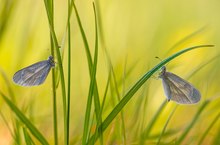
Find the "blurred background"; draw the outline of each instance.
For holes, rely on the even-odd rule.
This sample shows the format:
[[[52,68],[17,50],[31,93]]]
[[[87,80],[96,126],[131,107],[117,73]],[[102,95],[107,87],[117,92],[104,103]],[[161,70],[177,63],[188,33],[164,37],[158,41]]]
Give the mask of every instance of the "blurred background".
[[[220,69],[219,64],[220,24],[219,9],[220,1],[214,0],[187,0],[183,1],[169,0],[162,1],[142,0],[109,0],[101,1],[95,0],[98,16],[99,37],[100,39],[98,63],[96,76],[101,100],[103,99],[106,84],[108,79],[109,65],[108,54],[113,67],[117,84],[116,88],[112,78],[110,90],[107,95],[107,98],[103,113],[103,119],[107,116],[118,102],[117,97],[117,89],[121,99],[139,78],[161,61],[154,58],[157,56],[163,59],[185,48],[203,44],[212,44],[216,47],[198,49],[188,52],[173,60],[167,65],[167,69],[192,83],[201,92],[202,96],[200,103],[193,105],[179,105],[168,125],[167,130],[171,133],[161,140],[166,143],[172,143],[192,120],[199,108],[205,100],[212,100],[209,104],[203,111],[198,120],[186,137],[185,143],[198,144],[202,134],[208,127],[219,113],[220,98],[219,100]],[[36,126],[48,140],[53,145],[53,126],[51,72],[43,85],[35,87],[22,87],[15,85],[12,81],[13,74],[18,70],[39,61],[47,59],[50,54],[50,34],[47,16],[43,0],[24,0],[20,1],[16,0],[0,0],[0,91],[9,96],[8,87],[13,90],[16,105]],[[151,77],[145,84],[135,95],[125,107],[123,111],[125,125],[126,141],[123,140],[123,136],[121,132],[121,119],[119,114],[104,134],[104,144],[138,144],[141,132],[146,128],[153,116],[165,99],[161,81]],[[81,35],[74,10],[71,17],[72,68],[71,93],[71,99],[70,138],[72,144],[80,144],[83,130],[83,124],[90,80],[86,55]],[[55,29],[60,46],[62,46],[64,53],[64,59],[63,59],[65,75],[67,79],[67,62],[66,33],[67,11],[67,1],[61,0],[54,0],[54,19]],[[95,38],[93,6],[91,0],[83,0],[79,1],[75,1],[86,35],[88,39],[92,54],[94,53],[94,42]],[[13,124],[12,119],[16,117],[0,97],[0,144],[9,145],[14,143],[9,127],[13,131]],[[155,123],[146,142],[149,144],[154,144],[161,132],[170,114],[176,106],[176,102],[169,102]],[[202,144],[212,144],[216,143],[216,136],[220,134],[220,122],[218,120],[209,131]],[[62,127],[62,101],[60,88],[58,88],[57,102],[58,110],[58,122],[60,138],[62,139],[63,130]],[[8,127],[4,121],[8,122]]]

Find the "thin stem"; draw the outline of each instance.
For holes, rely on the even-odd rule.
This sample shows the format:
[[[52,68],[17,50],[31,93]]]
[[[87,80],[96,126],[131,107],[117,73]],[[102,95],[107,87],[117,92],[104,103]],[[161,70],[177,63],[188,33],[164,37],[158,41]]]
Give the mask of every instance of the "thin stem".
[[[67,91],[67,121],[66,125],[67,123],[67,128],[66,145],[70,144],[69,143],[69,130],[70,114],[70,98],[71,90],[70,92],[71,84],[71,30],[70,23],[71,7],[71,0],[68,0],[68,21],[67,23],[68,27],[67,25],[68,29],[68,84],[67,88],[68,86]]]
[[[52,20],[50,12],[48,8],[48,1],[46,0],[44,0],[46,10],[48,18],[50,31],[51,33],[51,35],[53,39],[53,41],[55,48],[57,56],[58,64],[57,62],[60,74],[61,85],[62,93],[63,108],[64,122],[64,138],[66,141],[67,137],[66,137],[67,135],[67,123],[66,125],[67,121],[66,122],[67,118],[67,114],[66,112],[67,108],[66,101],[66,96],[65,81],[63,67],[61,55],[58,42],[54,28],[52,24]],[[67,142],[65,141],[64,141],[65,143]]]
[[[57,145],[58,143],[58,134],[57,119],[57,106],[56,101],[57,103],[56,96],[56,82],[55,71],[56,70],[52,69],[52,86],[53,102],[53,111],[54,127],[54,144]],[[55,53],[54,52],[54,47],[52,42],[52,38],[50,35],[51,39],[51,53],[53,57]]]
[[[54,144],[57,145],[58,143],[58,134],[57,119],[57,108],[56,101],[57,103],[56,98],[56,82],[55,71],[56,70],[52,69],[52,87],[53,103],[53,120],[54,124],[53,122],[54,128]],[[54,29],[54,19],[53,21],[54,15],[54,4],[53,0],[51,0],[51,24]],[[52,35],[50,31],[51,50],[51,54],[54,58],[55,54],[54,49],[54,45]]]

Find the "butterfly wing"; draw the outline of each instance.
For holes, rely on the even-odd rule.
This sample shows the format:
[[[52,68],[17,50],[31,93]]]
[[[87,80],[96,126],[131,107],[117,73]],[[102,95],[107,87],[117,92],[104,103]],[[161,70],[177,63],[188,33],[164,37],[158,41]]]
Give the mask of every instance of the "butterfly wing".
[[[17,84],[23,86],[34,86],[42,84],[45,80],[51,68],[51,66],[48,62],[48,60],[43,61],[39,62],[27,67],[22,69],[15,73],[13,77],[13,81]]]
[[[176,75],[172,73],[168,72],[166,72],[164,77],[163,80],[169,87],[170,95],[170,99],[180,104],[193,104],[199,102],[199,101],[201,97],[200,92],[192,85],[188,82]]]
[[[171,97],[172,97],[171,94],[170,86],[168,81],[166,77],[165,79],[163,76],[162,80],[164,91],[168,101],[170,101]]]

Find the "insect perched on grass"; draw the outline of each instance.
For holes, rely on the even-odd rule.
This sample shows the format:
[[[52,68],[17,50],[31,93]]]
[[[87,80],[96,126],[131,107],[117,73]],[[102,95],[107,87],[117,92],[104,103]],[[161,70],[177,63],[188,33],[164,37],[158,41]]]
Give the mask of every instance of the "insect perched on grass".
[[[51,68],[55,66],[55,64],[54,60],[52,56],[49,56],[48,60],[38,62],[20,70],[15,73],[13,77],[13,81],[17,84],[21,86],[36,86],[42,84],[45,80],[49,73]]]
[[[159,75],[159,79],[160,77],[162,80],[163,85],[165,93],[166,96],[168,101],[172,100],[180,104],[194,104],[200,101],[201,96],[199,91],[192,85],[188,82],[176,75],[170,72],[168,72],[167,73],[165,65],[160,69],[162,70]]]

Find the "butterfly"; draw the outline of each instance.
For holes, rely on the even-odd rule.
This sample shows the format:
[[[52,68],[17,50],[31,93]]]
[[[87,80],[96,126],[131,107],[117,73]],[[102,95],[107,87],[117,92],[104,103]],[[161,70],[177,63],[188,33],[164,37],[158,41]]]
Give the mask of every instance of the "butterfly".
[[[159,75],[159,79],[160,77],[162,80],[164,91],[168,101],[172,100],[173,101],[177,102],[179,104],[194,104],[200,101],[201,95],[199,91],[191,84],[185,80],[174,74],[166,71],[166,67],[164,66],[160,69],[162,70]]]
[[[53,58],[52,56],[48,56],[50,57],[46,60],[38,62],[22,69],[16,72],[13,77],[13,81],[17,84],[21,86],[37,86],[42,84],[45,80],[49,73],[51,69],[51,68],[55,67],[55,63]]]

